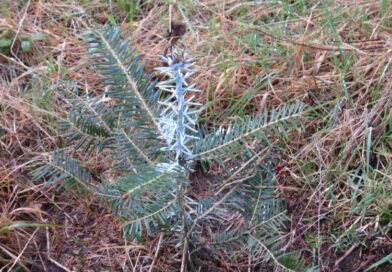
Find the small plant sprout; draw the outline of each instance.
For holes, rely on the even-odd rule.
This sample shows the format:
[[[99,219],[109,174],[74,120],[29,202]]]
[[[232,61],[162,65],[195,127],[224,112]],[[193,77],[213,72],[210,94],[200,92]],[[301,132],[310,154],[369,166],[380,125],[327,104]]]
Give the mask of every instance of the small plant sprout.
[[[194,60],[186,55],[184,50],[173,49],[171,55],[162,57],[165,66],[155,69],[166,77],[162,82],[157,82],[146,71],[134,49],[130,50],[128,41],[121,38],[121,32],[116,27],[106,27],[91,33],[87,38],[90,56],[94,61],[94,68],[100,73],[105,90],[102,94],[78,95],[77,91],[64,94],[70,105],[68,116],[61,121],[59,128],[68,141],[51,156],[35,173],[35,179],[46,178],[49,184],[89,193],[106,206],[121,220],[125,237],[146,239],[160,233],[171,253],[181,256],[181,271],[202,269],[204,264],[219,256],[230,258],[246,258],[253,268],[270,261],[278,270],[288,271],[279,259],[284,253],[281,236],[286,220],[284,202],[276,197],[274,188],[275,178],[273,147],[268,139],[276,133],[288,137],[289,130],[298,128],[297,120],[304,108],[303,104],[286,105],[225,123],[217,127],[206,126],[197,120],[203,104],[196,102],[197,87],[191,83],[195,71]],[[93,152],[101,153],[100,159],[109,165],[105,173],[114,173],[109,179],[103,172],[92,173],[85,162],[75,159],[83,154],[86,159]],[[221,256],[215,252],[225,252]]]

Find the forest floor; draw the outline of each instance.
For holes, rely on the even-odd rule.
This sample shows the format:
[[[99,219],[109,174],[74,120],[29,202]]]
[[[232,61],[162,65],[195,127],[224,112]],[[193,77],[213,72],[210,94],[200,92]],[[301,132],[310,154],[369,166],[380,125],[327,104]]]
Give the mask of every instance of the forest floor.
[[[142,55],[148,72],[160,64],[159,58],[170,44],[168,33],[169,26],[182,37],[175,43],[196,59],[198,72],[193,80],[204,95],[198,99],[207,105],[201,118],[212,123],[292,102],[302,101],[311,109],[303,119],[303,128],[292,133],[290,139],[273,139],[279,154],[277,172],[279,196],[286,201],[290,221],[287,227],[287,250],[298,251],[308,266],[317,267],[319,271],[392,271],[392,3],[386,0],[285,1],[193,0],[173,1],[82,0],[76,1],[2,0],[0,7],[0,271],[176,271],[179,261],[158,254],[161,245],[159,237],[144,242],[124,240],[118,221],[90,197],[81,198],[73,193],[46,187],[44,181],[33,181],[31,173],[42,155],[52,151],[62,141],[56,124],[66,109],[59,98],[61,87],[70,83],[87,92],[102,92],[98,76],[90,68],[83,39],[88,31],[106,24],[117,24],[130,36],[131,42]],[[103,167],[98,155],[91,159],[91,170]]]

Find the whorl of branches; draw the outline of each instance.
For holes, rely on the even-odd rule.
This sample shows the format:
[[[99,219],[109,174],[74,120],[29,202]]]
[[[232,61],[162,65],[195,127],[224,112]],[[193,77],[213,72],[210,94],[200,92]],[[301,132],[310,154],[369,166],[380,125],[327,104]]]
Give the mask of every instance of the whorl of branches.
[[[89,55],[108,90],[103,94],[79,96],[76,90],[63,95],[71,107],[67,117],[60,122],[60,130],[74,150],[66,148],[55,151],[35,173],[35,179],[46,178],[49,185],[57,185],[90,192],[122,220],[125,234],[133,237],[145,234],[153,235],[158,231],[175,238],[177,246],[182,246],[183,266],[189,261],[188,266],[193,266],[192,257],[198,255],[202,247],[200,240],[209,241],[209,250],[218,250],[223,247],[228,258],[243,258],[246,253],[253,267],[265,261],[272,261],[279,270],[288,269],[280,262],[282,241],[279,237],[286,221],[284,203],[276,198],[274,188],[274,169],[268,137],[275,132],[285,133],[293,127],[304,108],[302,104],[287,105],[250,116],[218,128],[204,128],[198,122],[198,115],[202,105],[195,102],[193,94],[198,91],[190,82],[195,71],[192,59],[188,58],[184,52],[178,53],[175,49],[170,57],[163,57],[166,66],[155,69],[167,78],[158,84],[146,73],[134,49],[130,50],[128,41],[121,38],[121,33],[116,27],[106,27],[87,36]],[[105,182],[104,178],[96,179],[84,163],[75,159],[76,151],[87,154],[104,149],[111,150],[112,168],[121,173],[115,182]],[[223,171],[208,195],[196,197],[188,193],[191,182],[188,177],[197,162],[211,167],[218,164]],[[236,227],[226,225],[230,218],[236,218],[243,222]],[[208,235],[201,239],[199,235]]]

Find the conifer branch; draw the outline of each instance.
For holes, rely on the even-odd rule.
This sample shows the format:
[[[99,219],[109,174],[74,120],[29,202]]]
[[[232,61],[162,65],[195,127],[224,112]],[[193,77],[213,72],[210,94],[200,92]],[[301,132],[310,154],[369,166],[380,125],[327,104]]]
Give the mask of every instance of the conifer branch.
[[[266,245],[261,241],[254,236],[255,235],[249,234],[250,238],[254,240],[260,246],[272,259],[275,265],[282,269],[281,271],[290,272],[295,272],[295,271],[288,268],[281,264],[279,261]]]
[[[176,200],[174,199],[168,202],[158,210],[157,210],[152,213],[146,215],[142,217],[131,220],[129,220],[125,222],[120,226],[123,228],[125,228],[138,222],[143,222],[141,221],[147,220],[156,216],[166,210],[174,204],[175,204]]]
[[[153,165],[154,164],[152,160],[150,160],[150,159],[142,149],[132,140],[124,130],[125,129],[120,129],[121,132],[124,137],[142,157],[149,165]]]
[[[97,33],[99,37],[102,41],[106,49],[110,52],[111,56],[115,59],[116,63],[121,70],[133,92],[135,93],[142,106],[142,107],[147,113],[152,123],[159,132],[159,125],[154,113],[149,107],[143,96],[139,91],[136,83],[132,78],[129,73],[127,68],[125,66],[121,60],[120,56],[116,53],[115,49],[112,47],[110,42],[106,38],[104,34],[103,36],[103,32],[98,31]]]
[[[194,156],[194,158],[198,160],[207,159],[214,156],[217,152],[242,141],[249,137],[278,124],[286,122],[291,119],[297,118],[301,116],[303,108],[303,104],[296,104],[289,107],[283,107],[277,110],[276,113],[268,117],[268,111],[251,118],[245,119],[245,121],[231,125],[226,129],[220,127],[214,135],[207,135],[211,139],[202,138]],[[212,142],[212,146],[206,145],[202,142]]]

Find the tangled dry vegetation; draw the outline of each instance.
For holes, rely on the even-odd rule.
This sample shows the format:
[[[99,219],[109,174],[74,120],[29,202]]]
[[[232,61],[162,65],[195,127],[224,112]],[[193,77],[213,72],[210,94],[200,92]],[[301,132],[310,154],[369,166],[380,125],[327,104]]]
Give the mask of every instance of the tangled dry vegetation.
[[[88,30],[106,24],[117,24],[131,36],[132,41],[147,63],[147,71],[159,65],[159,57],[170,44],[167,34],[170,20],[185,23],[187,31],[177,42],[177,46],[186,47],[189,54],[196,58],[199,72],[194,81],[204,95],[200,98],[207,106],[202,118],[212,123],[236,116],[295,101],[302,101],[308,105],[307,115],[303,116],[304,126],[291,135],[289,139],[276,135],[274,141],[281,158],[276,168],[279,184],[276,189],[286,201],[290,220],[286,231],[287,249],[299,252],[308,265],[325,271],[391,271],[392,254],[392,93],[392,4],[388,1],[359,0],[345,1],[241,1],[237,0],[217,1],[98,1],[6,1],[0,2],[0,267],[0,271],[167,271],[178,268],[180,260],[166,258],[167,251],[161,237],[146,241],[127,241],[122,237],[119,225],[107,212],[87,197],[83,201],[69,192],[55,191],[31,180],[30,172],[39,159],[61,143],[61,136],[56,133],[56,123],[67,107],[57,92],[71,83],[88,92],[103,91],[97,76],[89,67],[82,35]],[[98,155],[88,160],[92,171],[107,167]],[[245,271],[240,264],[220,263],[220,271]]]

